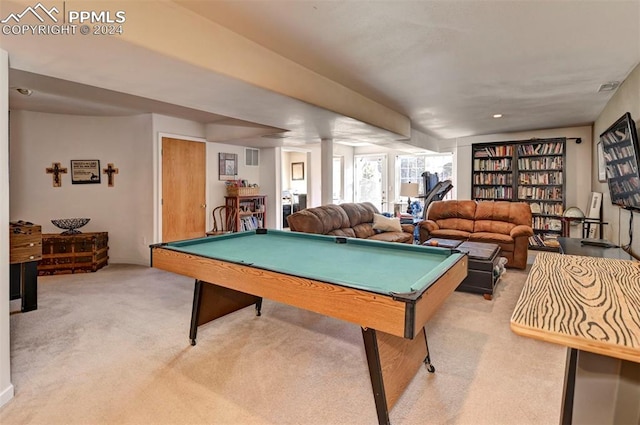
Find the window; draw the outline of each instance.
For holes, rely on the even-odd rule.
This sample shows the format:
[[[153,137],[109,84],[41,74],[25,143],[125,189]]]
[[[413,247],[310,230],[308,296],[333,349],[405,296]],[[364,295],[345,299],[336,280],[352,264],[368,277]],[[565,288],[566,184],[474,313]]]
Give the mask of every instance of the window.
[[[450,152],[446,154],[418,155],[412,156],[398,156],[396,162],[397,176],[399,176],[396,182],[397,193],[399,196],[399,188],[401,183],[419,183],[420,186],[419,193],[425,195],[424,184],[422,174],[426,171],[432,173],[437,173],[439,181],[448,180],[452,180],[452,174],[453,156]],[[449,193],[445,198],[450,195]]]

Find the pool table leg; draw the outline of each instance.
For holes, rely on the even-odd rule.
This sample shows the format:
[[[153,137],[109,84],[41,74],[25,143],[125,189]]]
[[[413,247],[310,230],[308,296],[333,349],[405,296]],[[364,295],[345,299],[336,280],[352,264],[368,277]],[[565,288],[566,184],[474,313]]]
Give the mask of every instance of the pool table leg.
[[[264,300],[260,296],[255,304],[256,316],[261,316],[261,312],[262,302]]]
[[[435,368],[431,362],[430,355],[430,353],[428,345],[428,339],[426,333],[426,327],[423,327],[422,332],[423,330],[425,344],[426,348],[426,355],[423,361],[427,367],[427,371],[430,373],[434,373],[435,372]]]
[[[190,331],[189,336],[191,345],[196,345],[197,328],[201,325],[205,324],[218,318],[246,307],[255,304],[256,306],[257,315],[260,316],[260,310],[262,302],[262,298],[200,280],[196,280],[194,290]]]
[[[363,339],[376,407],[379,424],[383,425],[390,424],[389,411],[395,404],[413,378],[420,367],[428,358],[428,350],[426,342],[426,332],[421,332],[412,340],[402,338],[369,328],[362,328]]]

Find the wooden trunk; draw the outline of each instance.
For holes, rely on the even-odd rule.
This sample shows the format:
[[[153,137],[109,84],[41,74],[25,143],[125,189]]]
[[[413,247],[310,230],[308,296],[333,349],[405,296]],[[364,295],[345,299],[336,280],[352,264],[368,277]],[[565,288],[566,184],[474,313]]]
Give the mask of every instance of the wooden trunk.
[[[83,233],[71,235],[53,234],[44,234],[42,240],[42,258],[38,264],[38,274],[43,275],[88,272],[94,272],[108,264],[108,232],[97,232],[95,233]]]

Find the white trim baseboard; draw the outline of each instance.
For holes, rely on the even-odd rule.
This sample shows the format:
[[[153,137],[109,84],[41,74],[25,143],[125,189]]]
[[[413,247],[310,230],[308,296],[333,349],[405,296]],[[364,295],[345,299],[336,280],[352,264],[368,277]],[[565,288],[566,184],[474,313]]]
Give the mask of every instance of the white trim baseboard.
[[[8,384],[10,385],[0,392],[0,407],[1,407],[8,403],[14,396],[14,388],[12,384]]]

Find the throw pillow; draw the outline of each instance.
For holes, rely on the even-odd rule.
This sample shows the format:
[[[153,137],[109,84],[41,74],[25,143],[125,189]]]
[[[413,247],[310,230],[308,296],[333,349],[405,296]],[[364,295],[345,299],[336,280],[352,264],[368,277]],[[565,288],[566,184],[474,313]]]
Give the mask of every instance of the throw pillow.
[[[374,214],[373,223],[373,230],[379,230],[385,232],[391,232],[389,231],[398,232],[402,232],[402,229],[399,218],[388,218],[380,214]]]

